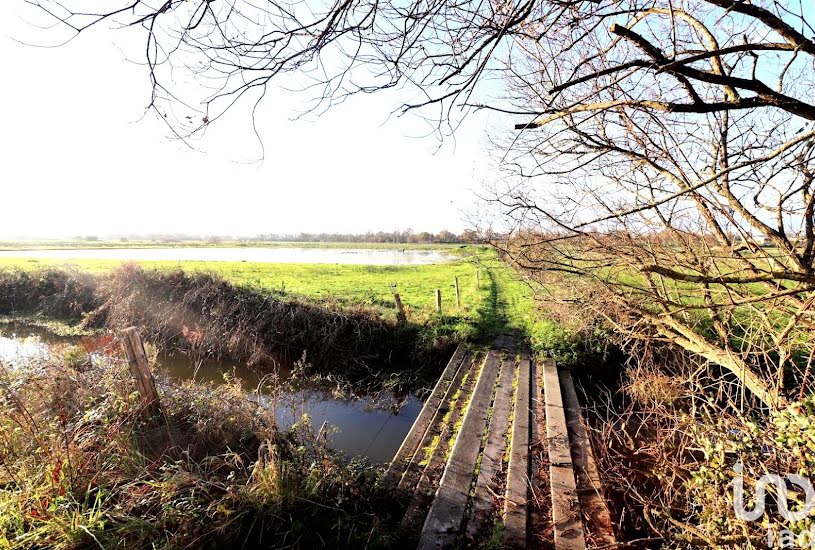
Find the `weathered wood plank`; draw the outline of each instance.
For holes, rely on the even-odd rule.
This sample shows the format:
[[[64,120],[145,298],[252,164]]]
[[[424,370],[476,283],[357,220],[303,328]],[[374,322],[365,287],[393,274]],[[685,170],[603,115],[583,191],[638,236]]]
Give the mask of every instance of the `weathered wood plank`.
[[[586,548],[581,511],[577,492],[566,421],[557,368],[552,360],[548,359],[543,363],[547,427],[547,440],[549,451],[553,525],[555,538],[555,546],[557,550],[582,550]]]
[[[566,415],[575,473],[577,490],[581,506],[589,521],[593,538],[599,545],[612,547],[616,545],[610,513],[602,489],[602,484],[586,428],[582,417],[582,413],[571,375],[567,370],[561,370],[559,374],[563,402],[566,409]]]
[[[485,444],[471,508],[472,512],[467,524],[466,535],[469,541],[475,540],[476,536],[483,531],[492,514],[494,507],[494,500],[493,495],[499,490],[494,481],[495,477],[501,469],[507,442],[506,438],[509,428],[510,412],[512,404],[512,387],[517,369],[514,360],[504,360],[502,363],[490,421],[488,438]]]
[[[531,480],[527,547],[532,548],[554,548],[553,534],[551,530],[552,523],[551,514],[551,493],[549,481],[549,471],[548,448],[546,438],[546,423],[542,365],[532,361],[531,366],[531,374],[532,386],[530,396],[532,415],[530,434],[530,476]]]
[[[458,434],[434,500],[425,522],[422,532],[418,548],[422,550],[444,548],[449,548],[455,541],[462,527],[470,490],[475,474],[474,468],[480,451],[500,361],[495,353],[490,352],[487,356],[463,422]]]
[[[466,370],[470,374],[466,381],[460,381],[458,385],[461,390],[454,405],[447,401],[447,408],[450,412],[449,416],[444,423],[440,423],[436,431],[428,432],[427,437],[431,439],[437,435],[439,439],[432,452],[425,467],[421,472],[417,483],[407,483],[399,485],[403,489],[409,488],[413,490],[413,497],[406,511],[401,524],[401,529],[408,533],[420,531],[428,512],[438,485],[439,480],[443,474],[451,439],[453,435],[452,429],[459,421],[466,411],[464,405],[469,398],[476,383],[479,371],[484,359],[483,355],[479,353],[471,353],[465,362]],[[422,444],[416,458],[421,461],[424,454],[424,447],[429,446],[430,442]],[[408,470],[402,480],[403,483],[412,475],[412,470]]]
[[[468,389],[462,387],[462,381],[467,374],[472,372],[476,365],[477,354],[468,353],[465,357],[455,376],[449,385],[437,408],[430,424],[409,462],[404,469],[404,473],[397,486],[401,489],[410,490],[416,487],[422,473],[421,463],[425,457],[425,448],[429,447],[436,436],[443,437],[450,431],[450,426],[442,426],[443,419],[451,408],[454,395],[460,392],[468,394]],[[454,422],[458,419],[458,415],[451,415],[450,420]],[[451,417],[455,416],[455,420]]]
[[[425,404],[417,417],[399,449],[390,464],[384,478],[384,483],[392,485],[396,483],[403,473],[404,469],[411,460],[435,417],[439,406],[448,390],[456,374],[465,360],[468,352],[465,346],[459,345],[447,365]]]
[[[530,394],[531,376],[530,359],[522,357],[518,367],[518,378],[515,398],[511,445],[507,476],[505,505],[504,510],[504,545],[513,548],[526,548],[528,509],[527,508],[529,479],[529,454],[530,408]]]

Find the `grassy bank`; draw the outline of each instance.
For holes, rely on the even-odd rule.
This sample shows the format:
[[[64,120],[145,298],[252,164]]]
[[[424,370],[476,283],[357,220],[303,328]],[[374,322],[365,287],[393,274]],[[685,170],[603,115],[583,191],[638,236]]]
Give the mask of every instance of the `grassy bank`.
[[[163,350],[184,352],[193,357],[228,359],[271,370],[278,363],[289,364],[304,358],[313,373],[333,374],[361,384],[391,384],[405,390],[428,384],[438,366],[445,361],[450,342],[440,338],[425,342],[417,337],[422,328],[415,325],[401,325],[385,320],[374,309],[339,305],[330,301],[317,302],[303,297],[296,299],[233,284],[219,277],[201,273],[147,270],[127,263],[102,275],[67,269],[19,270],[0,272],[0,316],[11,317],[62,319],[84,328],[96,328],[116,331],[132,325],[138,326],[145,338]]]
[[[476,265],[470,260],[461,260],[445,264],[398,266],[240,262],[168,261],[146,261],[132,262],[144,268],[165,271],[182,270],[188,273],[204,273],[222,277],[234,284],[281,294],[319,299],[330,299],[352,304],[379,307],[385,313],[393,313],[393,287],[400,293],[404,304],[415,313],[422,315],[432,312],[434,304],[434,290],[439,287],[442,291],[444,309],[451,313],[456,313],[453,285],[454,277],[459,277],[462,305],[461,313],[466,313],[480,304],[484,293],[478,294],[476,287]],[[1,258],[0,268],[24,269],[28,270],[49,267],[73,266],[84,272],[104,275],[122,264],[118,260],[71,260],[65,263],[58,260],[21,258],[10,259]]]
[[[256,406],[237,385],[169,384],[162,387],[162,414],[145,418],[124,359],[100,351],[91,364],[86,351],[72,348],[21,368],[0,368],[0,548],[241,548],[394,547],[400,499],[376,488],[376,471],[357,462],[346,462],[328,450],[304,420],[285,430],[277,428],[273,411]]]
[[[394,289],[399,293],[412,321],[420,324],[444,322],[451,323],[467,337],[487,336],[498,330],[534,330],[535,323],[540,317],[532,288],[520,281],[515,272],[503,264],[490,248],[479,246],[464,246],[455,248],[460,257],[456,260],[445,264],[388,266],[329,264],[179,261],[147,261],[133,262],[141,267],[166,272],[181,270],[187,273],[203,273],[223,278],[233,284],[292,298],[301,297],[318,300],[328,300],[346,305],[365,306],[378,310],[384,318],[395,320],[396,314],[393,298]],[[0,258],[0,269],[31,270],[69,265],[89,274],[106,274],[122,264],[118,261],[77,259],[68,261],[26,258]],[[442,290],[443,318],[436,315],[434,293],[437,288]],[[461,307],[456,306],[453,279],[457,277],[459,282]]]

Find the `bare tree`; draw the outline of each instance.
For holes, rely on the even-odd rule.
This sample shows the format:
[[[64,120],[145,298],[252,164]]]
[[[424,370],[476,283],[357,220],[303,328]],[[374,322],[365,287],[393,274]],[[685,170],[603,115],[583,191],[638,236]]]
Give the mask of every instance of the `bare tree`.
[[[517,124],[518,135],[508,135],[504,161],[510,175],[493,199],[516,232],[500,246],[530,277],[539,281],[559,299],[576,303],[582,316],[602,320],[636,359],[623,393],[595,412],[607,417],[596,426],[606,482],[628,506],[622,516],[641,521],[637,528],[677,547],[753,547],[765,544],[767,529],[780,520],[768,513],[759,525],[734,515],[733,464],[737,459],[751,480],[767,472],[796,472],[812,477],[813,440],[786,434],[813,425],[811,370],[815,347],[812,306],[815,301],[813,208],[813,99],[815,12],[803,3],[727,0],[557,3],[534,26],[540,41],[517,38],[503,68],[512,85],[512,96],[504,110],[528,117]],[[779,405],[806,397],[806,407]],[[755,397],[763,407],[751,408]]]
[[[761,401],[774,406],[787,375],[804,384],[810,358],[815,246],[813,170],[815,44],[812,9],[800,1],[742,0],[519,0],[398,2],[374,0],[292,2],[232,0],[24,0],[75,36],[102,25],[141,29],[153,91],[150,105],[184,137],[221,118],[241,97],[261,101],[270,85],[283,81],[310,91],[318,109],[356,94],[402,86],[416,98],[403,108],[423,108],[441,122],[466,109],[491,109],[518,118],[518,134],[508,142],[503,164],[518,177],[495,198],[524,238],[504,248],[529,273],[583,275],[572,288],[594,301],[599,291],[613,307],[597,307],[598,313],[628,338],[663,339],[732,372]],[[200,120],[188,113],[200,109]]]
[[[529,114],[506,157],[506,166],[528,181],[504,189],[495,197],[522,236],[504,248],[520,266],[544,281],[561,272],[559,283],[571,283],[572,297],[594,306],[597,313],[628,339],[666,341],[728,370],[765,404],[776,406],[786,379],[806,384],[813,345],[812,305],[815,299],[813,208],[813,83],[815,55],[812,27],[803,6],[733,0],[664,1],[650,2],[558,2],[535,26],[539,40],[516,39],[517,54],[507,58],[505,70],[512,75],[515,112]]]
[[[149,71],[153,89],[149,105],[184,138],[215,122],[241,99],[260,102],[270,86],[283,84],[309,93],[313,109],[321,109],[359,92],[366,93],[396,87],[407,87],[406,96],[415,98],[404,109],[433,105],[439,109],[431,115],[439,122],[448,121],[453,108],[465,103],[506,38],[519,30],[536,4],[531,0],[517,4],[453,2],[449,0],[405,3],[375,0],[308,1],[183,0],[23,0],[33,9],[29,15],[38,26],[57,25],[69,40],[99,27],[140,30],[144,43],[142,54]]]

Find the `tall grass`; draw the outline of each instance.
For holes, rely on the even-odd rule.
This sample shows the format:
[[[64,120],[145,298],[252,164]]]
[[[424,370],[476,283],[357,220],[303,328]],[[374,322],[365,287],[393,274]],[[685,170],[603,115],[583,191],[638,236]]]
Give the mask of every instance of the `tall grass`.
[[[83,368],[71,368],[60,355],[20,367],[0,366],[0,548],[240,548],[391,547],[399,500],[375,488],[376,472],[360,462],[345,462],[326,448],[305,420],[284,431],[276,426],[273,412],[248,401],[238,385],[166,384],[161,386],[163,418],[144,418],[126,365],[118,355],[96,356],[94,361],[70,362]]]
[[[84,314],[101,305],[96,293],[97,278],[90,274],[76,270],[70,270],[54,267],[35,270],[12,269],[0,271],[0,314],[7,315],[22,312],[36,312],[48,317],[77,321],[82,319]]]

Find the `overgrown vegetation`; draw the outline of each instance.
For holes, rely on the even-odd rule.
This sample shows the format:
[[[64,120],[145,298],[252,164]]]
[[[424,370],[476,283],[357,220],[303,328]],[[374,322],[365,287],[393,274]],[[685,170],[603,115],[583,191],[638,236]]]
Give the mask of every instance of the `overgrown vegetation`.
[[[780,531],[787,529],[796,534],[808,531],[815,525],[811,515],[789,522],[778,513],[779,497],[773,489],[766,500],[767,511],[754,522],[738,515],[741,505],[746,512],[755,509],[761,499],[756,492],[756,484],[766,473],[794,474],[811,481],[815,462],[815,406],[811,396],[766,415],[759,415],[743,401],[743,390],[729,377],[717,377],[715,370],[698,362],[674,361],[646,366],[641,360],[628,374],[621,392],[604,396],[601,392],[593,396],[592,416],[595,429],[593,433],[607,490],[626,540],[645,538],[653,544],[680,548],[705,547],[765,548],[768,544],[768,530],[778,542]],[[791,486],[788,495],[789,510],[802,510],[805,496],[799,487]],[[741,504],[735,500],[734,483],[742,483],[745,497]]]
[[[443,362],[451,340],[442,333],[428,339],[419,338],[421,327],[417,325],[399,326],[381,317],[375,310],[361,306],[340,305],[330,300],[317,302],[303,298],[298,299],[231,284],[218,277],[202,273],[145,270],[133,265],[124,265],[104,275],[93,276],[77,270],[7,271],[0,277],[0,315],[36,314],[70,320],[84,328],[120,329],[134,325],[139,326],[146,338],[162,349],[190,353],[198,357],[228,358],[252,365],[272,367],[277,362],[292,363],[304,356],[316,372],[333,374],[363,384],[380,384],[388,380],[405,390],[429,384],[438,364]],[[414,361],[419,368],[407,369]]]
[[[79,361],[58,355],[35,363],[0,370],[0,548],[241,548],[392,547],[400,501],[390,491],[385,495],[376,488],[376,472],[358,461],[347,462],[324,447],[323,439],[314,436],[307,418],[284,430],[276,425],[274,413],[247,399],[239,385],[165,384],[161,387],[163,416],[145,419],[126,364],[120,356],[108,355],[101,349],[93,349],[94,360]]]

